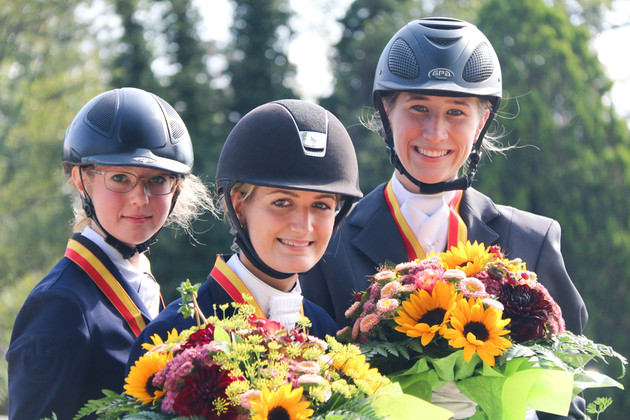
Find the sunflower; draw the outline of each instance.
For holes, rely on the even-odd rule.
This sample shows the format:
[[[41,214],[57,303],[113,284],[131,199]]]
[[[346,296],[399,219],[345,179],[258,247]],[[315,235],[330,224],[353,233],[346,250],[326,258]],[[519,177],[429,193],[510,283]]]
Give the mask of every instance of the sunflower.
[[[442,335],[449,340],[450,345],[455,348],[463,348],[465,361],[469,362],[476,351],[480,357],[488,366],[495,366],[495,356],[501,355],[512,344],[508,339],[501,337],[511,332],[503,328],[509,323],[511,319],[501,319],[501,312],[493,307],[485,308],[481,299],[460,299],[450,314],[450,323],[453,328],[446,328]]]
[[[153,385],[153,379],[156,373],[160,371],[172,357],[170,353],[164,354],[157,352],[149,352],[140,357],[130,369],[129,373],[125,380],[124,388],[127,394],[145,403],[154,403],[166,392],[162,389],[158,388]]]
[[[468,277],[471,277],[475,274],[479,273],[483,268],[485,264],[491,261],[495,258],[489,247],[485,248],[483,244],[478,244],[476,240],[472,245],[468,240],[465,244],[460,242],[457,247],[453,247],[449,250],[440,254],[443,266],[446,270],[453,269],[459,269],[465,272]]]
[[[410,337],[421,337],[421,341],[422,345],[426,345],[433,340],[436,333],[444,328],[449,313],[454,304],[458,300],[458,296],[453,285],[442,281],[438,281],[430,294],[426,291],[421,289],[416,291],[408,297],[410,298],[402,302],[402,307],[398,312],[398,316],[393,319],[398,325],[395,329],[400,332],[404,333]]]
[[[293,389],[291,384],[285,384],[276,391],[271,391],[264,385],[258,398],[252,400],[252,412],[256,413],[251,420],[265,420],[284,419],[297,420],[308,419],[315,412],[307,407],[311,406],[309,401],[301,401],[303,389],[301,387]]]
[[[153,343],[143,343],[142,346],[143,350],[149,351],[156,347],[160,345],[164,345],[164,344],[170,340],[178,338],[177,330],[174,328],[169,332],[167,332],[167,338],[166,342],[163,340],[159,334],[155,334],[150,337]]]

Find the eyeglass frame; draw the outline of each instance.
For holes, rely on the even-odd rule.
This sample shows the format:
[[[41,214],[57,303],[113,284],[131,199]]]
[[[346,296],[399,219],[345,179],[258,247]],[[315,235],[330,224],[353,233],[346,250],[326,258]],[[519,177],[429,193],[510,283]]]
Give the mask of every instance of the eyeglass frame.
[[[86,169],[86,172],[95,173],[104,176],[104,184],[107,189],[112,192],[123,194],[130,193],[141,180],[144,185],[145,191],[151,195],[161,196],[165,196],[171,194],[176,190],[180,180],[180,176],[173,174],[165,174],[146,176],[138,176],[130,172],[122,171],[100,171],[92,168],[90,169]],[[118,191],[111,189],[108,185],[108,177],[105,177],[106,173],[113,173],[128,175],[131,180],[135,179],[135,182],[132,182],[131,188],[127,191]],[[174,179],[175,181],[172,186],[169,192],[162,194],[156,194],[150,191],[147,180],[157,176],[164,176],[168,179]]]

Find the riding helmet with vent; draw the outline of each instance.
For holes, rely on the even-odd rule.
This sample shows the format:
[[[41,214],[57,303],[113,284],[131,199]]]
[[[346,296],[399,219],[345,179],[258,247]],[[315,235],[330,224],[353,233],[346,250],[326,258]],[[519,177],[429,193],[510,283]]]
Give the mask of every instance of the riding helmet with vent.
[[[156,95],[140,89],[127,87],[108,91],[98,95],[91,100],[80,110],[66,130],[63,144],[62,159],[64,164],[84,166],[90,165],[143,167],[161,170],[174,174],[183,175],[190,173],[193,163],[193,148],[187,128],[174,108],[165,101]],[[155,240],[157,233],[146,242],[131,248],[107,232],[98,220],[91,197],[86,191],[81,197],[86,215],[96,223],[106,235],[105,240],[122,254],[124,258],[130,258],[137,252],[144,252]],[[172,206],[174,206],[177,196],[177,191],[173,198]]]
[[[358,162],[353,144],[344,126],[333,114],[318,105],[300,100],[280,100],[261,105],[248,113],[238,121],[227,138],[220,155],[216,175],[217,192],[224,197],[231,224],[236,231],[235,240],[240,249],[255,266],[265,273],[279,279],[289,277],[296,273],[281,273],[266,265],[259,257],[253,247],[246,230],[241,227],[230,200],[230,192],[237,182],[261,186],[322,192],[336,194],[341,197],[342,203],[334,221],[336,227],[350,209],[354,200],[362,197],[359,185]]]
[[[105,92],[90,100],[78,113],[66,131],[63,147],[63,162],[82,165],[93,164],[108,166],[132,166],[159,169],[178,174],[190,173],[193,163],[193,150],[191,140],[185,125],[173,107],[156,95],[140,89],[126,87]]]
[[[383,126],[383,134],[391,161],[399,171],[420,187],[420,191],[426,193],[435,193],[447,190],[467,188],[472,182],[480,156],[483,138],[500,105],[502,93],[502,81],[500,64],[496,52],[487,38],[477,27],[467,22],[452,18],[432,17],[412,21],[398,31],[387,44],[380,57],[376,70],[373,88],[373,101],[380,115]],[[390,126],[383,104],[382,97],[389,93],[398,91],[415,92],[438,96],[480,97],[488,100],[491,104],[490,115],[471,151],[468,176],[456,180],[430,184],[423,183],[412,177],[400,162],[396,154]]]

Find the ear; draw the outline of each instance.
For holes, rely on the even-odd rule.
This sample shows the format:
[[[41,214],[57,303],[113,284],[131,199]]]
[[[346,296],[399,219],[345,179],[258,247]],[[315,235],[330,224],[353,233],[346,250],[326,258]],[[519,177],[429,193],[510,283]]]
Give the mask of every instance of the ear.
[[[245,225],[245,215],[244,213],[245,201],[243,198],[243,192],[235,192],[230,195],[230,197],[235,213],[241,224],[241,226]]]
[[[83,176],[83,183],[81,180],[80,167],[75,165],[72,169],[71,176],[72,174],[72,180],[75,186],[79,192],[83,197],[84,193],[84,184],[85,184],[89,183],[89,179],[87,176]]]
[[[475,142],[481,131],[485,125],[490,115],[490,110],[484,107],[484,114],[480,117],[478,128],[477,128],[474,140]]]

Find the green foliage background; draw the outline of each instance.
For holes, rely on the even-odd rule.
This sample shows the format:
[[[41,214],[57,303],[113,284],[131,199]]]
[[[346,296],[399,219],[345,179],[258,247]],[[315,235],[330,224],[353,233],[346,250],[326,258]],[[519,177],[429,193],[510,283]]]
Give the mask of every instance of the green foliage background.
[[[195,146],[195,173],[211,184],[221,146],[234,123],[247,111],[269,100],[299,96],[294,87],[295,68],[288,60],[287,46],[294,34],[290,1],[229,0],[234,9],[230,43],[224,46],[200,39],[202,21],[197,2],[190,0],[104,0],[100,3],[77,0],[52,0],[42,1],[0,0],[0,413],[6,412],[6,352],[14,319],[27,294],[60,257],[71,231],[71,213],[60,165],[60,148],[66,126],[85,102],[102,91],[121,86],[136,86],[155,92],[174,105],[187,124]],[[365,193],[391,176],[392,171],[381,140],[359,123],[370,116],[373,73],[379,53],[398,27],[415,18],[431,15],[453,16],[476,22],[496,47],[503,67],[505,99],[495,129],[503,134],[504,144],[517,144],[519,148],[483,161],[475,187],[499,202],[558,219],[563,228],[563,249],[568,270],[587,303],[591,317],[586,332],[593,340],[608,344],[626,356],[630,355],[630,292],[630,229],[626,195],[630,190],[630,136],[627,125],[602,98],[612,87],[588,42],[603,26],[603,13],[613,0],[461,0],[439,1],[403,0],[354,0],[340,21],[342,36],[333,51],[334,94],[318,101],[337,115],[350,131],[359,156],[362,188]],[[196,224],[196,241],[172,230],[165,230],[151,252],[153,268],[167,301],[174,299],[179,281],[203,282],[217,253],[230,251],[230,239],[224,224],[208,215]],[[624,391],[601,391],[615,400],[603,418],[624,418],[630,407]],[[330,14],[335,2],[321,0],[323,12]]]

